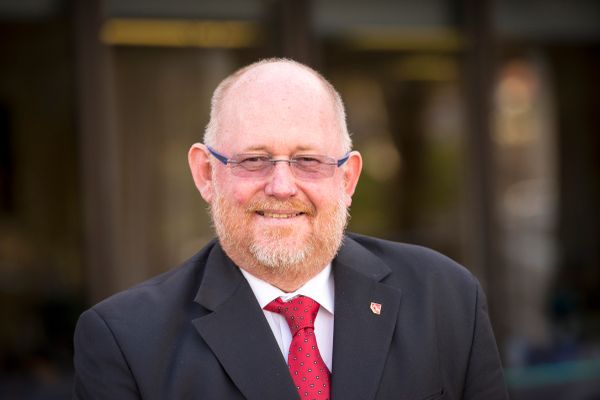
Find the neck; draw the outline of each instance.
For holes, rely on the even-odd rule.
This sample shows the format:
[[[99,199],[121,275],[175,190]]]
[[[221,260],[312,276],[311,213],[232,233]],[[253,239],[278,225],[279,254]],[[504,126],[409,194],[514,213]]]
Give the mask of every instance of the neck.
[[[240,257],[240,253],[233,251],[223,246],[223,249],[236,265],[256,277],[274,286],[287,293],[296,291],[324,269],[332,260],[333,256],[328,257],[313,255],[310,259],[298,264],[279,266],[267,266],[260,263],[255,258],[248,255],[247,257]]]
[[[290,271],[290,268],[284,268],[281,270],[275,270],[272,268],[242,268],[254,276],[270,284],[287,293],[294,292],[304,285],[311,279],[322,271],[326,264],[318,268],[304,268],[300,271]]]

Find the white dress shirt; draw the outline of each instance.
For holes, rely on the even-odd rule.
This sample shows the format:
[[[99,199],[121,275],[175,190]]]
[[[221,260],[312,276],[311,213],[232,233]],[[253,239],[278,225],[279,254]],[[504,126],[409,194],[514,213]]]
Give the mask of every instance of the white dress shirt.
[[[241,269],[242,273],[248,282],[262,309],[269,325],[287,363],[289,349],[292,338],[291,332],[285,318],[280,314],[265,310],[264,307],[280,296],[284,302],[298,295],[308,296],[318,302],[320,306],[315,322],[315,334],[320,354],[329,370],[332,370],[333,331],[334,327],[334,281],[330,263],[318,274],[294,292],[287,293]]]

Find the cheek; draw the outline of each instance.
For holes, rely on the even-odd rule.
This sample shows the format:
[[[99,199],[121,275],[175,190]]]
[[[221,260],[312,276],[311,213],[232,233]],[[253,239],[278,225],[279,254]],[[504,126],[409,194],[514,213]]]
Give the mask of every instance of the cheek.
[[[235,205],[239,206],[243,206],[247,204],[251,198],[246,192],[236,191],[235,191],[231,194],[231,198]]]
[[[230,185],[227,194],[233,203],[239,206],[243,206],[247,205],[250,201],[254,199],[260,191],[260,188],[255,184],[248,184],[244,182],[237,182]]]
[[[252,198],[253,194],[256,190],[256,183],[247,182],[243,180],[232,178],[228,172],[221,168],[214,170],[213,181],[213,191],[220,197],[227,201],[229,204],[237,206],[242,206],[248,202]]]
[[[312,185],[304,185],[302,188],[303,193],[307,196],[308,200],[316,207],[317,211],[321,211],[329,209],[338,204],[339,198],[345,194],[343,190],[343,184],[337,180],[333,180],[326,184],[320,183],[316,183]]]

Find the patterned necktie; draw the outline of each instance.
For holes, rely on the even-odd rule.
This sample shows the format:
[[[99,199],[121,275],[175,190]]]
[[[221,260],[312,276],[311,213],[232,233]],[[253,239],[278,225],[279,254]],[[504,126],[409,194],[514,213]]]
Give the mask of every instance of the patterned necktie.
[[[314,331],[314,322],[320,305],[310,297],[298,296],[289,301],[285,302],[278,298],[264,307],[266,310],[281,314],[286,320],[290,328],[292,335],[288,356],[288,364],[290,373],[302,400],[328,400],[330,396],[330,374],[319,352]]]

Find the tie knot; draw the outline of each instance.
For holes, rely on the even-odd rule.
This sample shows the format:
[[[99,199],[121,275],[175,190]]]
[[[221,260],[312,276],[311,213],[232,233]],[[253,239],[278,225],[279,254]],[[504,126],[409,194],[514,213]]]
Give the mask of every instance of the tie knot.
[[[306,328],[314,328],[314,322],[320,306],[318,302],[308,297],[300,295],[286,302],[282,301],[281,298],[277,298],[264,307],[266,310],[278,313],[284,316],[290,328],[292,335],[294,335],[300,330]]]

